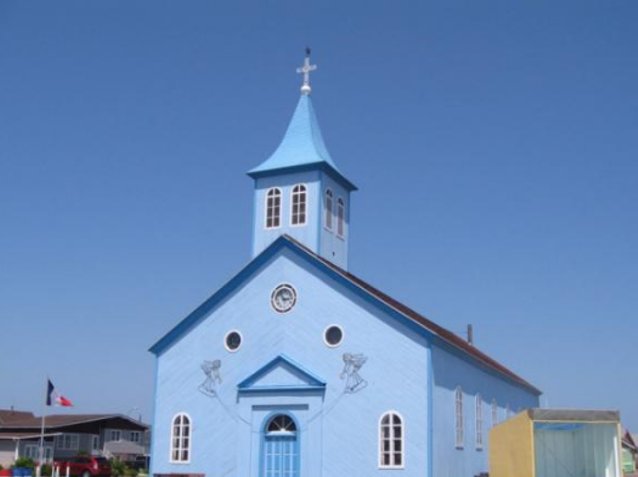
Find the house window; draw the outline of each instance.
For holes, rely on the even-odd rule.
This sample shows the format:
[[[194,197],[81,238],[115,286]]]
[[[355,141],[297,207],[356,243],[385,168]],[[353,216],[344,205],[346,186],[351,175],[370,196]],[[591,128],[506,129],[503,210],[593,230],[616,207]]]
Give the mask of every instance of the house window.
[[[476,443],[476,449],[480,450],[483,449],[483,418],[482,399],[479,393],[476,396],[476,406],[475,415],[476,421],[475,425],[476,429],[476,433],[475,437]]]
[[[508,419],[511,417],[512,413],[509,402],[506,406],[505,413],[505,418]]]
[[[280,226],[281,208],[281,190],[277,188],[269,189],[266,195],[266,228],[275,228]]]
[[[497,403],[495,399],[493,399],[491,405],[491,413],[492,427],[498,424],[498,407]]]
[[[139,443],[140,441],[140,432],[138,431],[131,431],[130,436],[130,441],[132,442]]]
[[[306,191],[306,186],[299,184],[294,187],[292,191],[292,197],[291,204],[292,202],[291,215],[291,225],[304,225],[306,222],[307,196]]]
[[[92,450],[96,451],[100,449],[100,445],[99,435],[93,435],[92,438]]]
[[[332,226],[333,202],[333,192],[328,188],[325,193],[325,227],[330,230],[332,230]]]
[[[403,468],[404,464],[404,435],[403,420],[399,414],[393,411],[385,413],[381,418],[379,425],[379,468]]]
[[[344,202],[342,198],[338,198],[337,203],[337,234],[342,237],[344,236],[344,224],[345,210],[345,206]]]
[[[463,405],[463,395],[462,390],[460,386],[457,386],[455,393],[455,444],[457,448],[462,449],[464,446]]]
[[[61,450],[79,450],[79,436],[76,434],[64,434],[56,437],[56,447]]]
[[[109,435],[109,441],[120,441],[121,439],[121,431],[119,430],[110,430]]]
[[[40,450],[39,445],[27,444],[24,450],[24,457],[30,458],[39,463],[40,457]],[[53,449],[47,446],[43,446],[43,462],[52,462]]]
[[[173,417],[171,435],[171,450],[170,461],[174,463],[188,463],[190,458],[191,425],[191,419],[184,413],[180,413]]]

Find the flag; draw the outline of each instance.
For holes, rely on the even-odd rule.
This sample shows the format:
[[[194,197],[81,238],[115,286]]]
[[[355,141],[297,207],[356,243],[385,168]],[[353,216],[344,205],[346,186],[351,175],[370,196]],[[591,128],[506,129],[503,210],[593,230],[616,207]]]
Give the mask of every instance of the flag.
[[[65,407],[69,407],[73,406],[72,402],[57,392],[52,382],[48,380],[47,390],[46,405],[49,406],[53,405],[57,405]]]

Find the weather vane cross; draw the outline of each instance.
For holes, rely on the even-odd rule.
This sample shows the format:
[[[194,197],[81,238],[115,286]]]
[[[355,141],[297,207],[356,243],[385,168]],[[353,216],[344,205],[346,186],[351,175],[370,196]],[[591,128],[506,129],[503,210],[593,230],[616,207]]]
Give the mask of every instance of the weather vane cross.
[[[311,72],[317,69],[317,65],[310,65],[310,56],[311,50],[307,47],[303,66],[297,68],[296,73],[303,74],[303,84],[301,88],[301,93],[305,95],[309,95],[311,91],[310,80],[310,72]]]

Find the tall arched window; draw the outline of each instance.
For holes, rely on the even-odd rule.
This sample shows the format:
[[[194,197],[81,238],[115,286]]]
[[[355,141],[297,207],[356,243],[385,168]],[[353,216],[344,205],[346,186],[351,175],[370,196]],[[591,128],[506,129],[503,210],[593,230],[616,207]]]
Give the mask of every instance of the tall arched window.
[[[483,418],[482,399],[480,394],[476,394],[475,411],[475,441],[476,449],[483,449]]]
[[[302,225],[306,223],[306,215],[307,203],[306,187],[301,184],[294,186],[292,193],[291,225]]]
[[[393,411],[384,414],[379,421],[379,467],[384,468],[402,468],[404,465],[404,431],[403,420],[399,414]]]
[[[333,214],[333,192],[328,188],[325,193],[325,228],[332,230]]]
[[[173,418],[171,430],[171,446],[170,461],[174,463],[188,463],[190,459],[191,427],[191,421],[188,415],[184,413],[179,413]]]
[[[461,387],[457,386],[455,393],[455,442],[457,448],[464,448],[464,433],[463,410],[463,395]]]
[[[269,189],[266,195],[266,228],[275,228],[280,226],[281,208],[281,190],[277,188]]]
[[[344,232],[345,208],[344,200],[339,197],[337,201],[337,234],[342,237],[344,236]]]

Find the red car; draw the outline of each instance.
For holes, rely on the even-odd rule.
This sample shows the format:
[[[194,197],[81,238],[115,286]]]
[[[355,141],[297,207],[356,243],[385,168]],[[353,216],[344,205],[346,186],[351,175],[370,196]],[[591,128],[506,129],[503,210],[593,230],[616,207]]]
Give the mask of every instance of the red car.
[[[111,468],[108,460],[104,457],[78,456],[69,459],[66,461],[57,462],[53,465],[59,466],[61,476],[65,476],[67,472],[67,465],[69,468],[69,473],[71,476],[90,477],[104,476],[109,477],[111,476]]]

